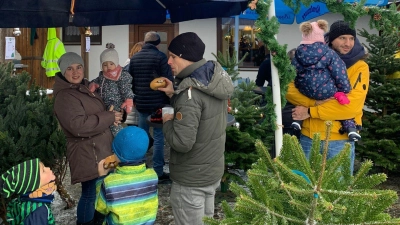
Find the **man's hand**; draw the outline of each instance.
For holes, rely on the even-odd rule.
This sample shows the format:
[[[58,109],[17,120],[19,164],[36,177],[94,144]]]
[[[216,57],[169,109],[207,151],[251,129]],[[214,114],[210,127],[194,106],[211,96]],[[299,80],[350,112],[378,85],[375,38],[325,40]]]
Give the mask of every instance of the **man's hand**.
[[[163,123],[167,122],[167,121],[175,119],[174,118],[174,114],[170,114],[166,113],[162,116],[163,122]]]
[[[304,120],[310,117],[309,112],[308,114],[308,110],[309,108],[302,106],[297,106],[293,109],[292,110],[292,116],[293,120]]]
[[[161,91],[165,92],[168,97],[171,98],[173,96],[174,92],[173,83],[168,79],[164,77],[162,77],[167,84],[168,85],[164,88],[158,88],[159,91]]]

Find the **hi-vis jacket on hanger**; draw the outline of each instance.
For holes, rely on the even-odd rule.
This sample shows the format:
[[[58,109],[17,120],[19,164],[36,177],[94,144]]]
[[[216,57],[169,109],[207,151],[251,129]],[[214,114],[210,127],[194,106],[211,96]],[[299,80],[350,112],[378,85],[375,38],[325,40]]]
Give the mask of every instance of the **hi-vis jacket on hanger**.
[[[44,69],[45,67],[47,77],[53,77],[58,72],[60,72],[60,70],[57,63],[58,59],[66,52],[63,43],[57,38],[56,33],[56,28],[48,28],[48,33],[47,40],[48,40],[43,56],[43,60],[41,61],[41,65]]]

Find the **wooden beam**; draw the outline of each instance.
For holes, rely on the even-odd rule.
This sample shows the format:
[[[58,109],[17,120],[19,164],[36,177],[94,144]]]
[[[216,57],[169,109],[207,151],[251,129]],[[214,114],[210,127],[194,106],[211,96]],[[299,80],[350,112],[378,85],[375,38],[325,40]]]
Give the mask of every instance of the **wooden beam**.
[[[89,79],[89,54],[90,53],[86,52],[86,41],[85,28],[83,27],[79,27],[80,32],[81,36],[81,56],[84,62],[84,77],[88,79]]]

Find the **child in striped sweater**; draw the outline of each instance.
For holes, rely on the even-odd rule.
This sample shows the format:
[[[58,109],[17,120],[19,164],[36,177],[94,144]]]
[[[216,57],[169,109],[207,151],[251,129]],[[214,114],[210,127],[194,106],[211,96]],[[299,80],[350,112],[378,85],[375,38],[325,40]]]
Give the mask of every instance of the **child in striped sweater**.
[[[54,217],[51,210],[50,205],[54,198],[53,194],[56,190],[55,179],[55,175],[49,167],[45,167],[43,163],[37,158],[36,159],[28,160],[17,165],[4,172],[1,176],[0,181],[0,192],[3,197],[8,198],[18,196],[9,202],[7,206],[7,213],[6,218],[9,225],[17,225],[21,224],[28,225],[51,225],[55,224]]]
[[[134,225],[149,225],[154,224],[156,218],[158,206],[158,194],[157,190],[158,178],[156,172],[151,168],[146,168],[145,161],[145,156],[148,148],[149,140],[147,133],[143,129],[132,126],[128,126],[120,131],[114,139],[112,146],[114,153],[118,159],[118,164],[113,172],[109,173],[110,169],[104,169],[104,158],[99,164],[98,169],[100,177],[97,182],[96,187],[97,196],[95,206],[97,211],[106,215],[106,224],[111,225],[115,224]]]

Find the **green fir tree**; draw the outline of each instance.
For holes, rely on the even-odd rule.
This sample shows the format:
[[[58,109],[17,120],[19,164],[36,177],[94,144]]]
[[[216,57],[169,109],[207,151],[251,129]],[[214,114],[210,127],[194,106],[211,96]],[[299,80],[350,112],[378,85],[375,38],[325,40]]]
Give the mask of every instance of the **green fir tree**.
[[[66,141],[64,134],[58,127],[58,123],[53,112],[53,100],[46,95],[34,82],[30,84],[31,76],[24,71],[20,74],[12,75],[13,64],[0,64],[0,153],[1,157],[0,162],[0,173],[4,172],[11,167],[29,159],[38,158],[47,166],[51,167],[56,176],[56,181],[60,194],[67,201],[68,206],[72,206],[73,202],[62,187],[62,179],[65,173],[66,167],[65,159]],[[5,206],[9,199],[1,199],[2,205],[0,214],[4,219]]]
[[[222,181],[225,182],[235,181],[243,183],[240,177],[234,171],[238,169],[246,171],[258,158],[254,143],[256,139],[264,140],[264,144],[268,145],[272,140],[272,129],[268,129],[268,122],[265,115],[266,106],[261,106],[262,96],[257,94],[253,91],[256,86],[254,82],[247,83],[245,82],[240,82],[235,88],[233,95],[230,100],[230,113],[234,116],[236,121],[235,126],[228,127],[226,134],[225,157],[225,172]],[[213,54],[217,60],[226,70],[231,77],[233,81],[240,79],[237,67],[245,58],[246,54],[238,63],[235,55],[234,57],[230,57],[227,50],[226,55],[219,52],[217,55]]]
[[[260,158],[247,173],[248,179],[245,188],[233,182],[230,188],[237,196],[235,205],[232,209],[225,200],[222,206],[226,217],[220,221],[210,218],[204,218],[205,223],[214,225],[221,224],[229,225],[266,224],[270,225],[297,224],[314,225],[331,224],[364,224],[400,224],[400,219],[393,219],[385,211],[398,199],[396,191],[374,189],[375,186],[385,181],[387,177],[384,173],[369,175],[369,171],[372,167],[372,163],[369,159],[363,163],[355,176],[350,175],[350,144],[346,146],[337,156],[327,160],[328,144],[327,138],[322,153],[320,153],[320,137],[318,133],[314,137],[309,161],[305,156],[296,136],[285,135],[281,155],[276,158],[272,159],[267,149],[260,140],[256,141],[256,146]],[[327,120],[327,137],[330,136],[331,122]]]
[[[400,37],[397,29],[390,32],[383,32],[379,35],[375,34],[370,34],[364,29],[360,31],[360,35],[366,38],[369,43],[367,47],[369,54],[367,61],[370,71],[370,85],[366,100],[364,105],[370,110],[364,110],[362,137],[362,142],[357,145],[357,151],[361,157],[373,160],[376,165],[391,171],[400,169],[400,106],[400,78],[394,79],[390,76],[396,72],[400,71],[400,59],[393,56],[400,51],[399,45],[400,41]]]

